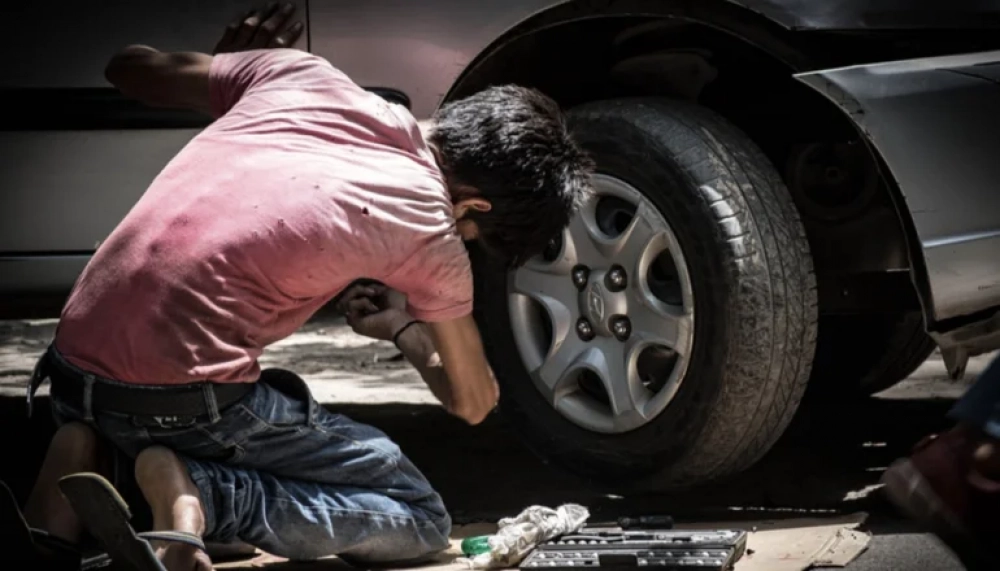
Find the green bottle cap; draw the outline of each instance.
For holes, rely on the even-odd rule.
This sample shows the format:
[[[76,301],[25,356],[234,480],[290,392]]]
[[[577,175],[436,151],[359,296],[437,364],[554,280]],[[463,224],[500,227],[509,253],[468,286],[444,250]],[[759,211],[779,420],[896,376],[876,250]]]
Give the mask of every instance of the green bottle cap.
[[[488,541],[491,536],[487,535],[475,536],[464,539],[461,544],[462,553],[467,556],[473,556],[489,552],[491,548],[490,547]]]

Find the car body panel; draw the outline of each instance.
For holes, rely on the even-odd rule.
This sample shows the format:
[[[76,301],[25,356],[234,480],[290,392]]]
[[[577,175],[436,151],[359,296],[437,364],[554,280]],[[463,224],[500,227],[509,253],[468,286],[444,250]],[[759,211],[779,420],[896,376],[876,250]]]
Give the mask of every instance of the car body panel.
[[[435,0],[431,2],[415,2],[408,0],[312,0],[309,5],[311,26],[315,30],[311,46],[312,52],[329,60],[363,86],[394,88],[408,95],[412,102],[411,111],[420,119],[428,117],[441,103],[451,87],[473,59],[506,31],[535,13],[558,3],[551,0],[515,0],[470,2],[466,0]]]
[[[833,3],[814,0],[618,0],[614,2],[561,2],[557,0],[429,0],[296,0],[300,16],[307,15],[307,42],[298,45],[330,60],[365,87],[392,89],[405,94],[416,117],[427,118],[478,59],[513,33],[559,12],[555,20],[584,18],[596,15],[665,15],[712,20],[715,8],[745,9],[775,27],[801,31],[983,28],[1000,28],[1000,4],[993,2],[957,0],[945,6],[907,0],[847,0]],[[199,130],[188,122],[162,119],[163,110],[142,119],[124,107],[115,113],[127,115],[129,120],[74,126],[46,114],[32,118],[9,113],[0,120],[0,188],[3,198],[0,221],[0,295],[66,290],[95,247],[109,234],[175,152]],[[56,1],[18,4],[13,10],[19,24],[0,38],[0,48],[20,55],[4,66],[0,75],[0,94],[19,109],[37,92],[69,97],[76,91],[114,93],[103,77],[103,67],[110,54],[127,43],[145,43],[164,50],[210,50],[228,21],[260,4],[260,0],[139,0],[107,2],[98,10],[83,2]],[[989,224],[976,226],[974,215],[964,229],[960,224],[930,234],[923,255],[933,262],[955,246],[970,254],[993,246],[989,239],[969,240],[960,246],[934,243],[934,238],[951,239],[993,229]],[[936,285],[948,301],[939,316],[958,313],[990,296],[981,292],[960,303],[965,285],[945,286],[947,271],[975,277],[975,269],[950,267],[943,261],[933,264],[939,273]],[[924,201],[941,200],[928,185]],[[951,184],[937,188],[938,195],[950,195]],[[988,284],[991,278],[982,273],[975,283]],[[61,110],[66,100],[50,107]]]
[[[89,262],[90,254],[53,254],[30,256],[7,256],[0,254],[0,296],[9,291],[18,294],[18,300],[26,298],[30,300],[36,297],[56,296],[66,293],[66,284],[73,284]]]
[[[0,252],[32,253],[67,252],[83,253],[96,248],[132,207],[152,180],[198,131],[188,129],[165,130],[19,131],[0,132],[0,148],[2,152],[4,219],[10,218],[18,223],[0,225]]]
[[[0,38],[0,51],[19,54],[4,65],[0,74],[0,99],[8,109],[20,109],[0,119],[0,165],[3,207],[0,211],[0,268],[0,292],[35,291],[40,281],[56,288],[67,272],[51,271],[54,259],[68,261],[76,255],[88,256],[116,226],[167,163],[199,130],[156,118],[171,112],[143,109],[117,95],[104,78],[103,69],[111,55],[129,43],[144,43],[165,50],[211,51],[227,23],[260,4],[259,0],[200,2],[193,0],[145,0],[128,2],[118,1],[99,7],[80,2],[23,2],[14,9],[19,23]],[[23,260],[12,266],[14,258],[41,255],[51,258],[38,265],[38,274],[24,270]],[[153,118],[146,125],[134,118],[143,112]],[[73,125],[83,116],[100,117],[82,125]],[[19,286],[11,274],[25,275]],[[69,118],[65,108],[72,108],[78,116]],[[66,119],[62,126],[53,116]],[[299,0],[302,15],[306,1]]]
[[[940,29],[989,29],[1000,28],[1000,4],[990,0],[956,0],[946,3],[924,0],[736,0],[730,0],[764,16],[775,23],[792,30],[875,30]]]
[[[1000,51],[882,63],[803,73],[795,76],[836,103],[878,151],[900,191],[919,241],[930,297],[928,310],[930,321],[943,321],[1000,306],[1000,162],[997,157],[1000,134]]]

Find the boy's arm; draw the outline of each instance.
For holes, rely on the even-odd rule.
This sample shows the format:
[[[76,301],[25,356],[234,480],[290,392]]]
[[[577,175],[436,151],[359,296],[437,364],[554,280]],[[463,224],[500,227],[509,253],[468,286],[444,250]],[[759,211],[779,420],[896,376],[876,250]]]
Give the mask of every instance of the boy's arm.
[[[499,398],[498,385],[488,364],[477,326],[471,314],[452,320],[427,324],[434,346],[449,387],[451,400],[448,407],[449,411],[472,424],[477,424],[483,421],[496,406]],[[405,330],[400,338],[407,336]]]
[[[471,316],[438,323],[425,324],[414,320],[406,311],[405,298],[382,285],[352,286],[344,293],[337,307],[347,315],[348,321],[356,333],[379,339],[395,341],[406,359],[415,367],[434,395],[450,413],[472,424],[479,424],[494,409],[499,397],[498,387],[486,360],[477,326]]]
[[[211,114],[209,79],[209,72],[213,56],[195,52],[180,52],[166,53],[147,46],[131,45],[118,52],[110,61],[105,70],[106,79],[126,96],[153,107],[188,109]]]
[[[107,65],[105,71],[106,79],[125,95],[154,107],[189,109],[212,115],[209,78],[213,55],[196,52],[161,52],[149,46],[131,45],[114,55]],[[214,53],[242,51],[272,47],[276,48],[292,46],[301,35],[304,27],[300,21],[287,28],[283,27],[294,11],[294,5],[287,4],[279,9],[276,3],[260,11],[256,11],[228,26]]]
[[[440,357],[434,344],[429,327],[423,323],[415,323],[403,329],[409,322],[406,322],[396,328],[400,333],[396,339],[397,346],[408,362],[416,369],[435,397],[450,413],[454,414],[451,384]]]

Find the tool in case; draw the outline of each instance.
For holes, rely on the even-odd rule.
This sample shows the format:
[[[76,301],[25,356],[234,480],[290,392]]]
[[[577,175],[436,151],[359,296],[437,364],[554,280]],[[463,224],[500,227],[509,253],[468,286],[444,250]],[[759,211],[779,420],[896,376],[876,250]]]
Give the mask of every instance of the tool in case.
[[[571,534],[564,535],[539,545],[520,565],[520,569],[534,571],[542,568],[554,571],[576,570],[580,568],[598,568],[602,570],[613,570],[643,568],[660,571],[697,569],[712,571],[729,571],[746,551],[747,533],[740,530],[630,530],[618,528],[584,528]]]

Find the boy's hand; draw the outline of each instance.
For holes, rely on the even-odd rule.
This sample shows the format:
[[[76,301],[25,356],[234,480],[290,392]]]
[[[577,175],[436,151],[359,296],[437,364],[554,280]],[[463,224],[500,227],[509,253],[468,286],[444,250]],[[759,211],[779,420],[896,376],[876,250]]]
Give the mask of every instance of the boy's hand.
[[[300,21],[285,27],[295,10],[295,4],[271,2],[261,10],[254,10],[227,26],[223,36],[214,49],[213,54],[226,53],[268,48],[285,48],[293,46],[304,30],[304,24]]]
[[[346,315],[347,321],[355,333],[377,339],[391,341],[399,330],[413,320],[406,310],[406,298],[403,294],[381,285],[355,285],[348,288],[342,295],[337,305],[337,309]]]

